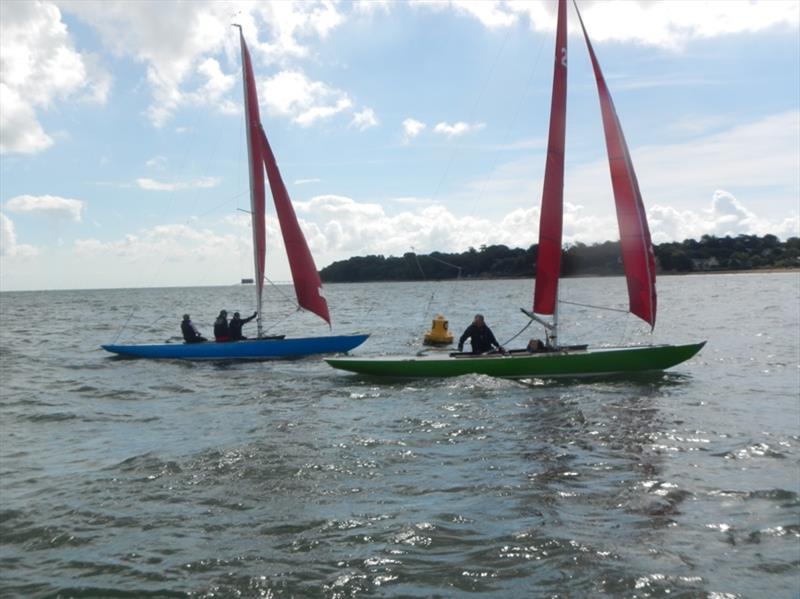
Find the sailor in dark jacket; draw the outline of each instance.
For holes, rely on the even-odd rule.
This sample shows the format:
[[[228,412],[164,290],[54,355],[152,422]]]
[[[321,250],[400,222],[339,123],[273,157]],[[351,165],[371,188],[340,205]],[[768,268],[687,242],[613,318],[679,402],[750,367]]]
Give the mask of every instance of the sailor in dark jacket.
[[[181,329],[183,337],[186,343],[197,343],[206,341],[206,339],[200,334],[190,318],[189,314],[184,314],[181,324]]]
[[[485,323],[483,315],[476,314],[472,323],[464,332],[460,338],[458,344],[458,352],[463,351],[463,346],[466,339],[471,339],[472,354],[482,354],[488,352],[494,347],[499,351],[504,352],[505,351],[497,341],[492,331]]]
[[[225,342],[230,341],[229,325],[227,319],[227,310],[221,310],[214,324],[214,337],[217,342]]]
[[[257,312],[254,312],[252,316],[242,320],[239,312],[235,312],[229,324],[229,329],[230,339],[233,341],[248,339],[242,335],[242,329],[243,325],[252,320],[257,316]]]

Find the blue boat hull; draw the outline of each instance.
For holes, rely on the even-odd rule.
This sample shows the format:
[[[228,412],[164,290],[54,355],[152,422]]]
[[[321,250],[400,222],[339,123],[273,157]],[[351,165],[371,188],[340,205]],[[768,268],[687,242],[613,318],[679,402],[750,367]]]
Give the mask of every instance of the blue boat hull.
[[[128,357],[156,359],[213,360],[262,360],[300,357],[317,354],[341,353],[349,351],[361,344],[367,339],[369,335],[341,335],[339,336],[311,337],[288,339],[266,339],[219,343],[215,342],[162,344],[148,345],[101,345],[104,350]]]

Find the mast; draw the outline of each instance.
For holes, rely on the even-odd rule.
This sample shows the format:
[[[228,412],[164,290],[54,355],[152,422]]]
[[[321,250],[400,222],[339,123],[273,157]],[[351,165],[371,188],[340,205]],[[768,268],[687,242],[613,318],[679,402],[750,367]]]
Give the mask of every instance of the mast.
[[[638,183],[626,141],[609,91],[576,3],[576,9],[592,63],[598,91],[620,235],[620,242],[629,298],[629,311],[654,327],[656,318],[655,257],[645,211]]]
[[[240,25],[233,25],[239,29],[242,60],[243,86],[249,173],[255,280],[257,320],[257,335],[259,339],[263,336],[262,313],[262,302],[265,267],[266,232],[265,227],[265,186],[262,145],[259,132],[261,128],[257,94],[251,60]]]
[[[547,337],[547,346],[557,346],[558,309],[557,311],[559,277],[561,268],[565,139],[567,79],[567,49],[566,0],[559,0],[554,57],[554,68],[548,143],[541,207],[533,309],[529,316],[544,325],[548,332]],[[539,318],[535,314],[552,315],[552,322]]]

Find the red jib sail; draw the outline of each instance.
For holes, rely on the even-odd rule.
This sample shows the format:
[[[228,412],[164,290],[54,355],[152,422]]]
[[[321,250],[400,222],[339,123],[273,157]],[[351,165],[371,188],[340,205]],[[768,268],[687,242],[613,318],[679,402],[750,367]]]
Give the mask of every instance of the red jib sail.
[[[655,258],[645,211],[633,166],[625,139],[608,89],[579,12],[578,15],[592,63],[598,90],[618,222],[623,263],[627,281],[630,311],[654,327],[656,318]]]
[[[330,326],[330,317],[327,302],[321,294],[322,284],[312,256],[299,224],[292,204],[286,189],[270,146],[265,134],[261,128],[262,147],[265,166],[289,262],[294,285],[299,305],[323,318]]]
[[[559,0],[555,53],[548,145],[540,217],[538,253],[537,257],[533,311],[540,314],[551,315],[556,310],[557,295],[561,261],[563,214],[564,161],[566,112],[567,70],[566,0]]]
[[[257,305],[260,313],[265,263],[265,192],[264,167],[266,170],[289,262],[298,302],[301,307],[315,313],[330,324],[330,316],[326,300],[321,294],[321,281],[306,241],[300,228],[289,196],[281,177],[277,164],[261,124],[256,87],[249,53],[240,28],[245,95],[245,105],[251,188],[251,207],[256,275]]]
[[[251,213],[254,257],[257,310],[261,313],[263,284],[265,277],[265,258],[266,244],[265,221],[265,186],[262,151],[260,115],[255,82],[250,55],[240,28],[242,59],[246,129],[248,149],[251,202]]]

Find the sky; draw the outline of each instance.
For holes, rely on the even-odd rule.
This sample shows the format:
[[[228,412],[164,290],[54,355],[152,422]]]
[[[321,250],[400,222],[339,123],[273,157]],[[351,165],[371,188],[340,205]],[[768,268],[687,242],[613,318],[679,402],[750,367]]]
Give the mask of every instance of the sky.
[[[536,242],[549,115],[556,4],[550,0],[398,2],[44,1],[1,0],[0,5],[0,290],[226,285],[252,275],[249,199],[238,32],[231,24],[241,24],[254,61],[263,123],[318,268],[355,255],[464,250],[494,243],[525,248]],[[709,1],[581,1],[577,2],[610,88],[638,176],[654,242],[727,235],[772,233],[783,239],[800,234],[800,0]],[[597,93],[574,7],[570,4],[564,243],[591,243],[618,239]],[[289,270],[269,197],[267,278],[288,281]]]

